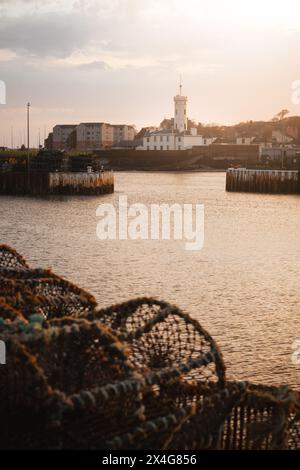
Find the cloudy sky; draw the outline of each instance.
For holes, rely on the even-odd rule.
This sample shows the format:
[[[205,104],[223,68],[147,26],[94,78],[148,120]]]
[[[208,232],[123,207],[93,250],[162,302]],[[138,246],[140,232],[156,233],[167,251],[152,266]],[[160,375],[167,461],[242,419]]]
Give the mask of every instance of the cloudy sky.
[[[293,114],[300,114],[300,105],[291,104],[291,83],[300,78],[299,56],[300,44],[300,0],[51,0],[0,0],[0,80],[5,81],[7,90],[7,105],[0,105],[0,145],[10,145],[12,125],[15,144],[19,145],[25,128],[26,102],[31,101],[32,129],[31,141],[36,144],[39,127],[42,138],[55,123],[74,123],[84,121],[106,121],[114,123],[134,123],[138,128],[144,125],[157,125],[162,118],[173,116],[173,95],[177,92],[180,73],[183,78],[184,92],[189,98],[189,117],[204,123],[234,123],[251,119],[269,119],[281,109],[286,107]]]

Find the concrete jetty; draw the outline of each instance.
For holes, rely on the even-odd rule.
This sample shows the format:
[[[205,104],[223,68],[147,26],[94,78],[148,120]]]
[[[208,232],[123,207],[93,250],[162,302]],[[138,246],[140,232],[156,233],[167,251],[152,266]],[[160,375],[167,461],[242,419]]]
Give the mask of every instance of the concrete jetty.
[[[300,172],[296,170],[267,170],[239,168],[237,169],[233,168],[229,168],[226,173],[226,191],[249,192],[283,194],[300,194]]]
[[[21,195],[37,196],[58,195],[62,194],[69,195],[94,195],[110,193],[114,192],[114,175],[112,170],[104,170],[97,172],[65,172],[61,171],[57,172],[51,172],[29,171],[31,172],[14,171],[0,172],[0,195]]]

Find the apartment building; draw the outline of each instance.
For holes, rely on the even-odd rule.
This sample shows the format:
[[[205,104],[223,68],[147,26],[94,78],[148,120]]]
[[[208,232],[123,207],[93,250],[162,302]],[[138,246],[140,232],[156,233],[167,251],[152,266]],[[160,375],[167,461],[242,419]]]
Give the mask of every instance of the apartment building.
[[[123,141],[130,141],[135,139],[136,132],[134,127],[130,125],[122,124],[116,124],[118,125],[113,125],[114,137],[114,143],[117,143]]]
[[[76,131],[76,149],[84,151],[109,148],[113,145],[114,141],[114,130],[113,126],[107,123],[100,122],[92,123],[81,123],[77,126]]]
[[[75,130],[77,125],[75,124],[58,124],[60,125],[55,125],[53,129],[52,146],[53,150],[65,150],[69,148],[68,145],[68,139],[71,133]]]
[[[134,141],[136,134],[135,126],[124,124],[112,125],[112,124],[101,122],[87,122],[89,123],[55,125],[52,132],[45,141],[45,146],[54,150],[65,150],[76,149],[80,151],[96,150],[108,148],[112,147],[115,144],[122,142]]]

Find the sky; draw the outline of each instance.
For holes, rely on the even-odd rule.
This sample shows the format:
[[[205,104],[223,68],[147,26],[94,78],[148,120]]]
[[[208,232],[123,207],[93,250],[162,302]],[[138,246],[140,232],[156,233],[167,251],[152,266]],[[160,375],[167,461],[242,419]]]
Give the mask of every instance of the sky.
[[[6,84],[6,104],[0,104],[0,145],[10,146],[12,133],[14,146],[23,143],[26,124],[26,102],[31,102],[31,143],[37,144],[39,131],[42,140],[55,124],[95,121],[135,124],[138,129],[143,126],[158,125],[163,118],[173,116],[173,96],[178,93],[179,77],[182,76],[184,94],[188,95],[188,116],[198,122],[207,123],[232,124],[249,120],[268,120],[285,107],[294,115],[300,115],[300,105],[292,102],[292,83],[300,78],[299,56],[300,44],[300,0],[63,0],[0,0],[0,80]]]

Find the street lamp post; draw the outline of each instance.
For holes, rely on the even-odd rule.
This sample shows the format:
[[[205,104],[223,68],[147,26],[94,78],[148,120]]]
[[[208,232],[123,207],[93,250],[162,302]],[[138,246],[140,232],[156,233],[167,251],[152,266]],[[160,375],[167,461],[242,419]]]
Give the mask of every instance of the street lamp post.
[[[30,108],[30,104],[28,101],[27,106],[27,181],[28,191],[30,191],[30,118],[29,114]]]

